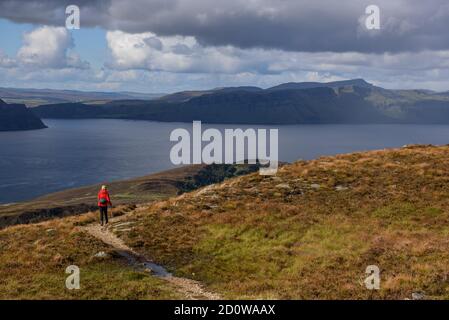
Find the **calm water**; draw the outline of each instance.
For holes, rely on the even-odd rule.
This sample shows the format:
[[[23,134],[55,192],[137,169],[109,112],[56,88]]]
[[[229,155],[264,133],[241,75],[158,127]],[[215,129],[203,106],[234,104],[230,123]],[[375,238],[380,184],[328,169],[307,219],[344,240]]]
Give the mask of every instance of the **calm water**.
[[[173,129],[182,127],[191,130],[191,124],[117,120],[44,120],[50,129],[16,132],[0,132],[0,203],[7,203],[31,198],[51,192],[84,185],[144,175],[174,167],[169,160],[169,153],[173,144],[169,140],[170,133]],[[297,159],[311,159],[319,156],[389,147],[397,147],[405,144],[420,143],[445,144],[449,143],[449,126],[444,125],[290,125],[279,127],[279,156],[281,161],[293,161]],[[219,129],[233,127],[228,125],[212,125]],[[262,126],[259,128],[275,128],[268,126]]]

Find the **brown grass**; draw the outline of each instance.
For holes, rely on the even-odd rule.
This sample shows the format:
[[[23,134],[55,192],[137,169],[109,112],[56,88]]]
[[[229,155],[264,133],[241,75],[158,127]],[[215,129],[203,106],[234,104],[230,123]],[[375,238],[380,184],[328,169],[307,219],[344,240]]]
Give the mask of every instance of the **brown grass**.
[[[301,161],[281,168],[276,177],[264,177],[254,174],[238,178],[153,205],[148,210],[128,217],[137,222],[137,227],[123,237],[131,246],[154,257],[158,262],[168,266],[177,273],[203,281],[229,298],[257,298],[314,299],[333,298],[356,299],[410,299],[412,292],[424,292],[427,298],[449,298],[449,239],[449,147],[413,146],[405,148],[326,157],[307,162]],[[373,263],[381,268],[381,291],[371,291],[364,288],[365,267]]]
[[[78,230],[77,225],[89,223],[95,220],[96,215],[88,214],[81,217],[75,217],[62,219],[36,224],[11,227],[0,231],[0,299],[168,299],[179,298],[175,291],[170,285],[163,281],[129,267],[126,262],[108,246],[85,233]],[[80,269],[80,290],[68,290],[65,286],[65,280],[68,275],[64,271],[68,265],[77,265]],[[108,258],[95,258],[94,255],[101,251],[108,253]]]

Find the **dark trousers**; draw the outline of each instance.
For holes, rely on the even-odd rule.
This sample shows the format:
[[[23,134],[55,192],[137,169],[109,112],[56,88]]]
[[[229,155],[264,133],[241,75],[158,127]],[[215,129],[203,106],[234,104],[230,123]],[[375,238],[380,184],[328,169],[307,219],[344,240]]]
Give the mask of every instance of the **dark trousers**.
[[[106,206],[101,206],[99,207],[100,211],[100,219],[102,226],[104,220],[107,225],[108,221],[108,207]]]

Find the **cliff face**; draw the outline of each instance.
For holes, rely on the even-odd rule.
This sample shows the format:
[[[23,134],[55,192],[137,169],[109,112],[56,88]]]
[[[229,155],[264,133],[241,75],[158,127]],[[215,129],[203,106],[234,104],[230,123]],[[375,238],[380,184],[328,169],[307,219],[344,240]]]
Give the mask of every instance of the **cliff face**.
[[[7,104],[0,99],[0,131],[32,130],[37,129],[41,129],[46,128],[45,124],[24,105],[20,104]]]

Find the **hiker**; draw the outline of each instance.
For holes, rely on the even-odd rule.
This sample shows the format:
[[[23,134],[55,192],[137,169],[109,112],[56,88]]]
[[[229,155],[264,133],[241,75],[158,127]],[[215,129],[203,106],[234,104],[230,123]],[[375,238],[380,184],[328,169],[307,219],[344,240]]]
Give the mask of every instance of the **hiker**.
[[[100,212],[100,218],[101,226],[103,226],[103,222],[105,222],[105,224],[108,224],[108,212],[107,214],[109,204],[112,208],[112,203],[111,203],[109,194],[107,190],[107,186],[103,185],[100,190],[98,194],[98,204]]]

